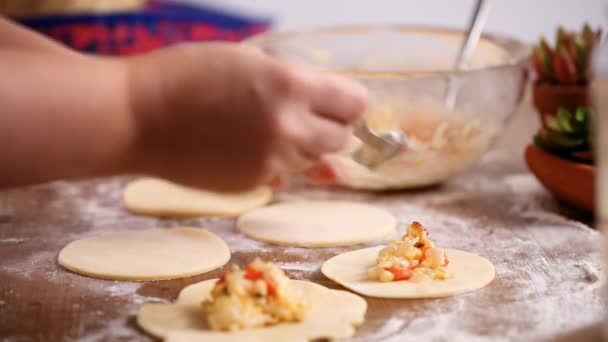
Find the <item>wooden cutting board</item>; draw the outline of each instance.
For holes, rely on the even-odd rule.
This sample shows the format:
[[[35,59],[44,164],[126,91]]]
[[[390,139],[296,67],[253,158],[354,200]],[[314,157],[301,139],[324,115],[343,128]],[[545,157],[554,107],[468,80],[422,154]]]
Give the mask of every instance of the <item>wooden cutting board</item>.
[[[372,195],[335,189],[324,189],[295,184],[286,192],[278,194],[276,201],[298,198],[333,198],[367,202],[386,208],[402,222],[401,230],[412,220],[423,222],[439,245],[474,252],[491,260],[496,265],[497,277],[488,287],[472,293],[451,298],[431,300],[394,300],[368,299],[369,308],[365,324],[358,331],[354,341],[373,341],[444,340],[457,341],[514,339],[533,340],[579,329],[598,320],[602,309],[598,276],[600,257],[598,232],[578,220],[568,219],[567,214],[525,169],[520,161],[514,162],[511,154],[489,153],[478,168],[440,187],[416,191]],[[256,242],[238,234],[232,219],[209,219],[163,220],[130,214],[121,207],[121,191],[128,178],[115,178],[76,183],[62,182],[0,193],[0,336],[9,341],[115,341],[150,340],[134,325],[134,315],[142,303],[173,301],[183,286],[219,275],[223,270],[187,279],[153,282],[119,282],[87,278],[62,269],[55,260],[61,248],[73,240],[117,230],[186,225],[206,228],[223,237],[232,249],[232,262],[243,264],[257,256],[277,262],[294,278],[312,280],[333,288],[341,288],[321,275],[319,268],[323,261],[341,252],[379,243],[339,248],[306,249],[275,246]]]

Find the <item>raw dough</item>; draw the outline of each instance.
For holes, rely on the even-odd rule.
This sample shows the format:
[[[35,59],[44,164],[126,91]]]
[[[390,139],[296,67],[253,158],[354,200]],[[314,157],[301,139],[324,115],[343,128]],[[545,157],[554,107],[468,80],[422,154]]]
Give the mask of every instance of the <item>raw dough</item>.
[[[171,229],[156,229],[134,230],[116,232],[101,236],[74,241],[65,247],[59,254],[58,261],[64,267],[76,273],[96,278],[120,280],[159,280],[181,278],[197,275],[216,269],[226,264],[230,258],[229,248],[223,240],[214,234],[200,228],[173,228]]]
[[[351,245],[375,240],[381,238],[393,231],[396,225],[396,220],[390,213],[375,207],[359,203],[336,201],[298,201],[296,202],[283,203],[249,212],[238,219],[237,225],[241,232],[255,239],[267,242],[285,245],[312,247],[325,247]]]
[[[135,213],[162,217],[169,216],[185,217],[200,216],[237,216],[252,209],[263,206],[272,200],[272,190],[268,187],[261,187],[246,193],[238,194],[223,194],[189,188],[164,180],[152,178],[144,178],[129,183],[124,190],[123,201],[126,208]]]
[[[435,280],[427,279],[418,283],[409,281],[380,282],[369,280],[367,272],[370,267],[374,266],[378,252],[384,245],[357,250],[338,255],[326,261],[322,267],[322,273],[328,278],[357,293],[371,297],[388,298],[432,298],[452,296],[482,288],[489,284],[495,277],[494,267],[490,261],[474,254],[454,249],[445,249],[449,259],[448,271],[453,274],[453,278],[445,280]]]
[[[191,285],[182,290],[175,304],[164,304],[154,303],[146,304],[141,308],[137,317],[138,325],[147,332],[157,337],[165,338],[169,341],[202,341],[209,342],[216,341],[220,342],[229,341],[306,341],[317,338],[325,337],[335,339],[352,337],[355,331],[354,327],[363,323],[367,305],[363,298],[349,292],[329,289],[320,285],[308,281],[292,280],[293,286],[299,288],[303,296],[309,305],[309,311],[306,318],[302,322],[280,324],[268,327],[232,332],[217,332],[208,330],[204,321],[200,304],[201,300],[208,297],[216,281],[216,279],[205,281]]]

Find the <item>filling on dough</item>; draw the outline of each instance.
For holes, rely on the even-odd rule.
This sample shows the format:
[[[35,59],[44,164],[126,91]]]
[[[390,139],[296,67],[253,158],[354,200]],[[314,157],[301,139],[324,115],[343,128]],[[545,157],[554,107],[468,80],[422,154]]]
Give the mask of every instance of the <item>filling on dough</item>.
[[[418,282],[426,278],[433,280],[443,280],[453,276],[446,270],[449,261],[444,249],[435,247],[434,243],[428,238],[428,234],[425,228],[419,222],[412,222],[408,228],[406,233],[401,240],[391,240],[388,245],[380,251],[376,261],[376,265],[368,270],[368,275],[369,279],[384,282],[406,280]]]
[[[303,320],[307,312],[307,306],[302,299],[301,295],[290,284],[290,280],[280,268],[271,262],[264,262],[257,258],[244,269],[234,265],[217,281],[211,293],[211,298],[203,300],[201,304],[204,316],[212,330],[234,331],[272,325],[285,322],[297,322]]]

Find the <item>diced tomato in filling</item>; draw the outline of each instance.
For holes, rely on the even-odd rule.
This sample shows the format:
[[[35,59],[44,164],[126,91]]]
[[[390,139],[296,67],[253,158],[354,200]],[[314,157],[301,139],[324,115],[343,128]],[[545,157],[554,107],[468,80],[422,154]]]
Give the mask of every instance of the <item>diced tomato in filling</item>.
[[[449,262],[449,260],[447,256],[447,254],[445,254],[444,257],[444,266],[448,266]]]
[[[227,271],[220,277],[216,283],[216,284],[220,284],[224,283],[227,276],[230,272],[229,270]]]
[[[308,178],[317,183],[322,184],[335,184],[337,180],[337,176],[333,169],[327,162],[322,162],[305,171],[304,173]]]
[[[263,272],[257,269],[251,265],[248,265],[245,271],[245,278],[249,280],[254,281],[259,279],[262,278],[263,274]]]
[[[393,266],[388,269],[388,271],[392,273],[394,277],[393,281],[404,280],[409,280],[411,277],[413,273],[412,269],[408,268]]]
[[[419,261],[420,263],[426,259],[426,253],[430,248],[428,246],[424,246],[421,251],[421,255],[419,259]]]
[[[276,296],[277,294],[277,289],[276,285],[273,281],[269,280],[267,280],[266,283],[267,287],[267,291],[270,296]]]

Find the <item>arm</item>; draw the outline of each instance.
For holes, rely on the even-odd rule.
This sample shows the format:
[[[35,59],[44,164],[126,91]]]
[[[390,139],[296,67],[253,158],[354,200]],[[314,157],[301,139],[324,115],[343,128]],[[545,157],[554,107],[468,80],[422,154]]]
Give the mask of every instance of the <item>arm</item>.
[[[15,186],[58,179],[97,176],[127,171],[127,157],[134,138],[134,132],[128,100],[128,74],[126,64],[122,60],[91,57],[72,52],[36,34],[16,26],[0,18],[0,136],[2,140],[0,147],[0,187]]]
[[[70,51],[48,38],[34,33],[27,29],[13,23],[0,15],[0,49],[4,49],[9,48],[14,49],[36,51],[42,51],[58,53],[69,53]]]
[[[76,53],[42,39],[32,32],[12,28],[7,21],[0,21],[0,34],[13,34],[19,38],[0,38],[0,135],[5,143],[0,146],[0,187],[16,186],[58,179],[104,176],[122,173],[146,173],[194,186],[223,191],[240,191],[266,182],[276,174],[302,169],[319,160],[322,154],[340,150],[350,137],[353,124],[360,119],[366,105],[366,91],[356,83],[301,66],[295,66],[274,59],[253,48],[231,44],[188,44],[130,58],[100,58]]]

